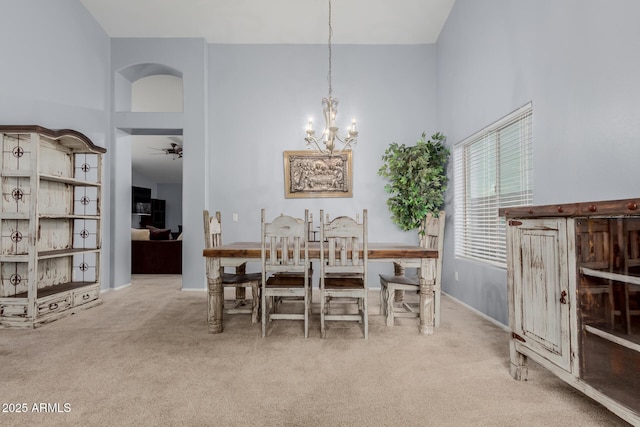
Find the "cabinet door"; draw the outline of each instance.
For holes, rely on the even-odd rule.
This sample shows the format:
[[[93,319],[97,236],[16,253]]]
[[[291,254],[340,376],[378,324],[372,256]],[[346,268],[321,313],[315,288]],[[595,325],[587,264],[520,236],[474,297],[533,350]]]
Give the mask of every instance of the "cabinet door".
[[[509,233],[513,243],[511,250],[513,277],[512,290],[513,296],[512,331],[520,336],[518,346],[527,348],[554,363],[567,371],[571,370],[569,291],[568,287],[567,246],[566,219],[547,218],[509,221]]]

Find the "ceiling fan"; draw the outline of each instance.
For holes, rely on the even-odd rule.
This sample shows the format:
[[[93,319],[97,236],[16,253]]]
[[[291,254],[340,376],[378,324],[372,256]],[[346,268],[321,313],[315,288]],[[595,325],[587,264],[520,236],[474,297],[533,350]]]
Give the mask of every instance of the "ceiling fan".
[[[174,160],[178,158],[182,158],[183,156],[183,149],[178,143],[172,142],[171,142],[170,147],[164,148],[162,148],[148,147],[155,150],[163,151],[162,152],[167,155],[172,155]],[[161,154],[159,153],[153,153],[156,154]]]

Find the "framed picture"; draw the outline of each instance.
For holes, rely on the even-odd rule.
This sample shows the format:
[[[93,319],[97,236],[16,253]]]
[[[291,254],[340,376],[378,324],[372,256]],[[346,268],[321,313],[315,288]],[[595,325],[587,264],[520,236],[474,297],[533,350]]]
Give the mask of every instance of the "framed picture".
[[[285,198],[301,198],[352,197],[352,152],[348,150],[335,155],[322,154],[312,151],[284,151]]]

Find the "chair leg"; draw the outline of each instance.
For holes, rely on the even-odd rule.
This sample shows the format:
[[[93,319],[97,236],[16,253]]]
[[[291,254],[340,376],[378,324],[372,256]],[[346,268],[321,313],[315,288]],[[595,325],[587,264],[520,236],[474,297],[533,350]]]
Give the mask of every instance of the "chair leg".
[[[380,315],[385,316],[386,316],[386,286],[385,284],[381,282],[380,295],[379,300],[380,298],[379,313]]]
[[[236,287],[235,290],[235,296],[236,302],[242,301],[246,299],[246,291],[244,287]]]
[[[305,293],[304,302],[304,334],[305,338],[308,338],[309,322],[310,301],[309,300],[309,289],[307,289]]]
[[[393,304],[394,306],[395,292],[395,287],[390,284],[386,286],[385,298],[386,302],[386,326],[394,326],[394,309]]]
[[[325,296],[321,294],[321,302],[320,300],[321,305],[320,309],[321,321],[321,338],[326,338],[325,321]]]
[[[367,290],[365,289],[364,297],[362,301],[363,305],[363,315],[364,335],[364,339],[368,339],[368,301]]]
[[[262,323],[261,327],[262,331],[262,338],[266,337],[266,325],[267,309],[268,311],[267,304],[267,299],[265,290],[263,288],[262,293],[261,299],[262,315]]]
[[[252,323],[257,323],[258,321],[260,303],[259,290],[259,284],[254,283],[251,288],[252,290]]]

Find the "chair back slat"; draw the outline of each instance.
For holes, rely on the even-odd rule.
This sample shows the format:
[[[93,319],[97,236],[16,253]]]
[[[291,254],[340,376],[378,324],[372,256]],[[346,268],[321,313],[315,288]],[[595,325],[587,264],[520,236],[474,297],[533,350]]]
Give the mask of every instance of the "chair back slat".
[[[435,261],[427,264],[427,268],[435,269],[435,274],[430,274],[430,277],[435,277],[435,284],[437,289],[439,289],[441,285],[442,261],[444,238],[444,234],[446,215],[446,211],[439,211],[437,218],[431,213],[427,214],[422,223],[420,230],[420,242],[421,246],[430,249],[438,250],[438,256]]]
[[[203,214],[204,230],[205,248],[209,248],[216,247],[222,245],[221,213],[217,211],[214,216],[210,216],[209,211],[204,209]]]
[[[324,251],[321,251],[321,265],[326,267],[327,272],[335,271],[346,272],[350,271],[355,272],[364,272],[363,266],[367,261],[367,240],[366,225],[367,211],[363,210],[363,223],[358,222],[352,218],[346,216],[342,216],[335,218],[329,223],[324,223],[324,214],[321,210],[321,239],[327,247],[327,255],[325,260]]]
[[[431,249],[440,250],[441,243],[442,241],[445,217],[446,213],[442,210],[436,218],[432,213],[428,213],[421,225],[419,234],[420,236],[420,246]]]
[[[305,219],[301,220],[287,215],[281,215],[275,218],[271,223],[267,223],[264,217],[265,213],[263,208],[262,213],[262,239],[263,263],[268,271],[304,271],[305,267],[308,262],[308,209],[305,213]]]

